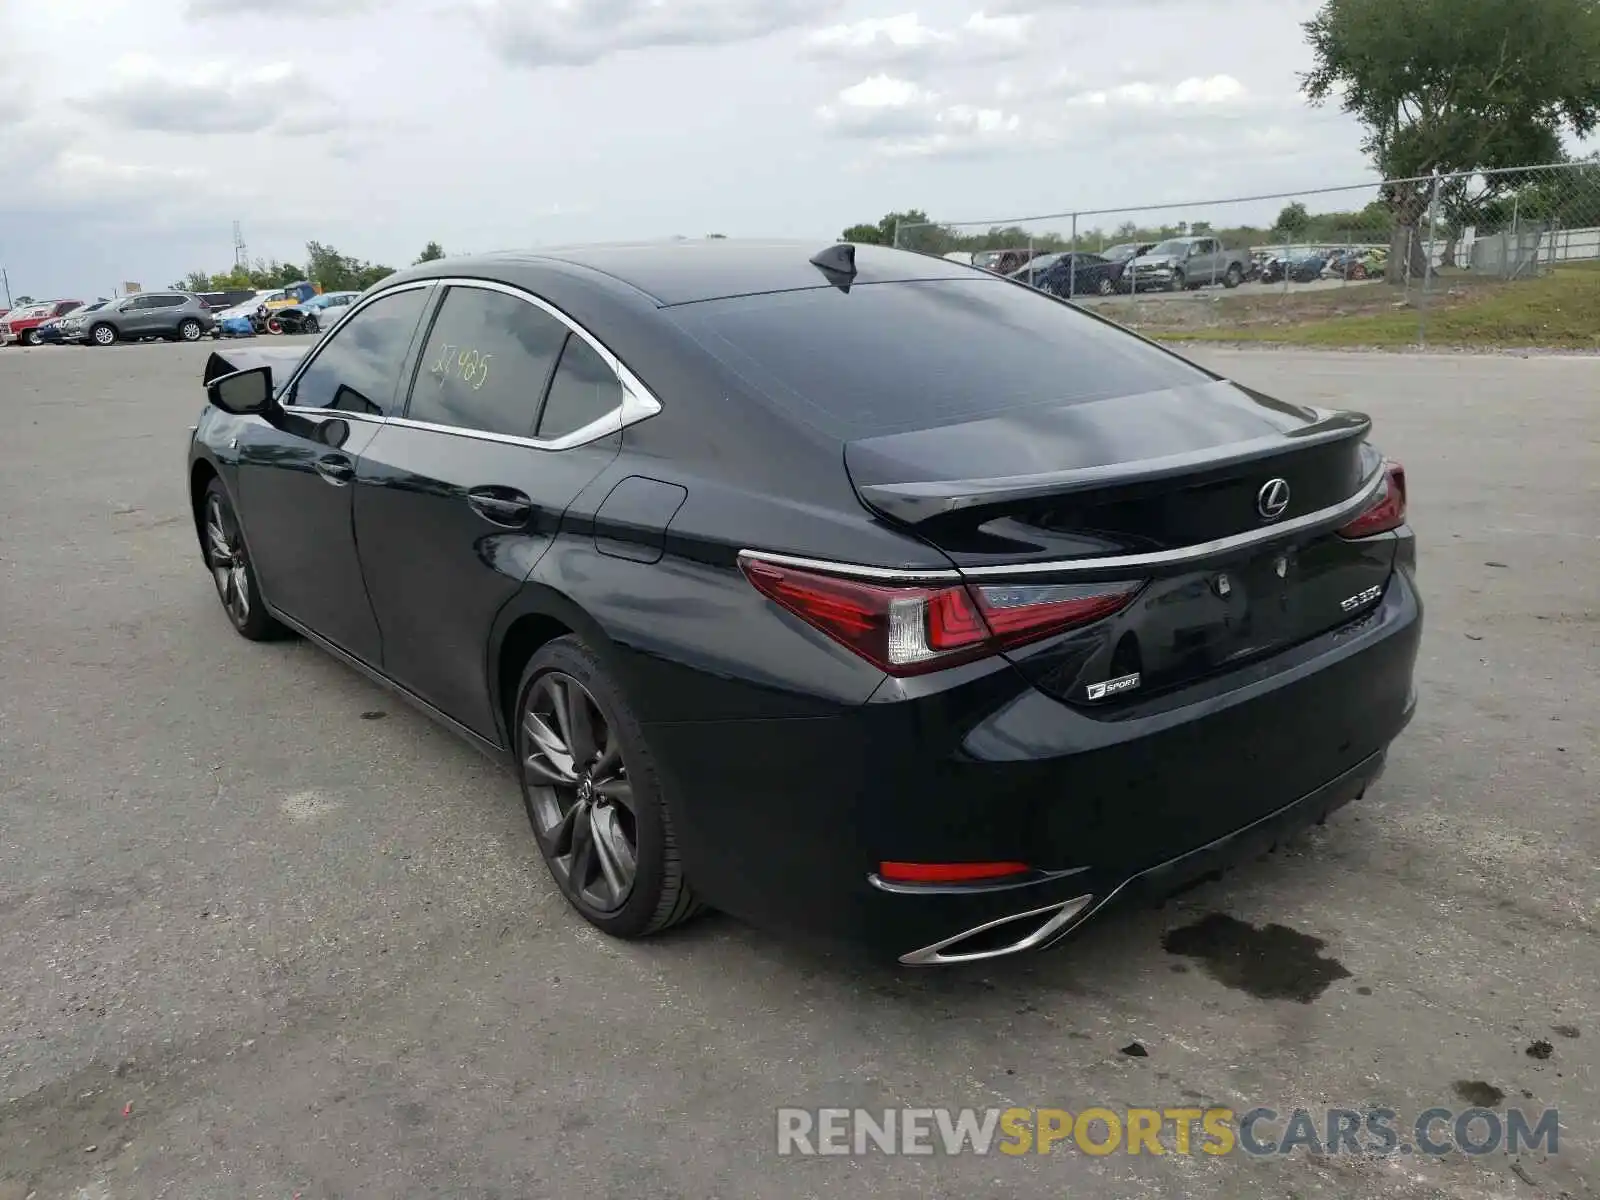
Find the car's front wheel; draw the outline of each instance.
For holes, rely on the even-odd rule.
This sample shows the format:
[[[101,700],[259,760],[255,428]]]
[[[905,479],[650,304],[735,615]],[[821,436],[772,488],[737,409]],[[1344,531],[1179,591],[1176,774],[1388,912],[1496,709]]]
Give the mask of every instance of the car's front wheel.
[[[266,610],[235,511],[220,481],[214,478],[208,483],[203,502],[203,536],[206,558],[219,598],[230,621],[241,635],[252,641],[269,640],[282,632],[282,627]]]
[[[37,346],[41,344],[41,337],[36,329],[30,329],[23,332],[20,338],[23,345],[30,346]]]
[[[177,332],[181,340],[188,342],[198,341],[204,332],[201,323],[197,320],[192,318],[182,321]]]
[[[1243,280],[1243,274],[1238,264],[1230,264],[1223,280],[1224,286],[1229,289],[1237,288]]]
[[[528,814],[545,861],[566,899],[590,923],[614,937],[637,938],[659,932],[693,915],[700,907],[684,876],[659,777],[639,723],[620,690],[591,650],[578,637],[564,636],[542,646],[526,667],[519,687],[514,735],[519,777]]]
[[[109,346],[115,343],[117,336],[115,328],[108,324],[102,323],[94,327],[90,333],[90,341],[97,346]]]
[[[1112,295],[1116,289],[1115,283],[1110,276],[1101,276],[1097,284],[1097,291],[1099,295],[1104,296]]]

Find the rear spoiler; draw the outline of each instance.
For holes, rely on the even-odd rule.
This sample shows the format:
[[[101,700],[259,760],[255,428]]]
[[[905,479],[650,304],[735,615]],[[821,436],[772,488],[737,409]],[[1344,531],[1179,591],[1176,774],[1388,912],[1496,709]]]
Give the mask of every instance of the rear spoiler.
[[[1151,483],[1175,476],[1230,467],[1300,448],[1337,441],[1365,439],[1371,431],[1371,419],[1364,414],[1339,410],[1292,432],[1139,461],[999,477],[855,485],[862,499],[885,516],[912,525],[965,509],[1075,493],[1111,484],[1122,485]]]

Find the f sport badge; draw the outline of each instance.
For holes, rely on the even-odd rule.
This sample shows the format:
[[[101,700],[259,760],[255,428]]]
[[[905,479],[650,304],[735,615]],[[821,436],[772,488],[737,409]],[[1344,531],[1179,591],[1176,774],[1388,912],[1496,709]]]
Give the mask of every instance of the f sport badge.
[[[1088,699],[1097,700],[1140,687],[1141,675],[1136,672],[1097,683],[1088,684],[1086,690]]]

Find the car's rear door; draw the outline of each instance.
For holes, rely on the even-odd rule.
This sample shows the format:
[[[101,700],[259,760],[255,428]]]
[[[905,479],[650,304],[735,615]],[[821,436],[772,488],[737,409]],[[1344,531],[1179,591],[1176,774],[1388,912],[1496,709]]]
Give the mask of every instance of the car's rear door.
[[[352,525],[352,487],[359,458],[395,405],[398,388],[433,285],[424,283],[398,288],[368,301],[334,336],[319,344],[282,390],[283,414],[272,423],[254,419],[239,426],[238,508],[263,594],[271,605],[348,653],[375,666],[382,660],[380,637],[362,577]]]
[[[403,416],[386,422],[360,459],[353,513],[365,579],[383,636],[385,672],[454,721],[489,739],[497,737],[490,696],[487,654],[492,622],[549,547],[569,504],[619,452],[623,391],[616,360],[545,302],[517,289],[481,281],[451,281],[442,293],[416,364]]]

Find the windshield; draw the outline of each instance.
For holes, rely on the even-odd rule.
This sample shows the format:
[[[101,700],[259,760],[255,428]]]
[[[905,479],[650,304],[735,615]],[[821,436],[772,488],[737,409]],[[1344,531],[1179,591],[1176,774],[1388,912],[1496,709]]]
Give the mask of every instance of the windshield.
[[[1191,243],[1184,240],[1173,239],[1159,243],[1148,252],[1151,256],[1167,256],[1176,257],[1186,253]]]
[[[1105,259],[1113,261],[1133,256],[1138,252],[1139,248],[1138,244],[1127,243],[1115,245],[1102,251],[1102,255]]]
[[[1012,277],[1024,277],[1032,273],[1037,273],[1045,271],[1052,267],[1065,256],[1061,253],[1052,253],[1039,256],[1012,273]]]

